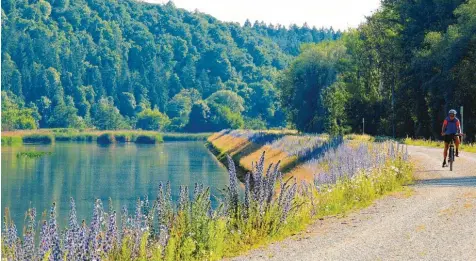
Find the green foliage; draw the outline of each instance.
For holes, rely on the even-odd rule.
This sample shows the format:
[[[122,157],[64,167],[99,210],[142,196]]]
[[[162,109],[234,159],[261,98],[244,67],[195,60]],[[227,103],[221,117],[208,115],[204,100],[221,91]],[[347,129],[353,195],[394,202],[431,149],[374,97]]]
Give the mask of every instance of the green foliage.
[[[39,134],[33,133],[35,134],[27,134],[22,137],[23,143],[35,143],[48,144],[54,142],[54,136],[50,134]]]
[[[195,103],[192,107],[189,116],[189,120],[187,124],[184,129],[187,131],[192,132],[208,131],[212,131],[212,129],[209,124],[210,114],[210,109],[208,105],[204,102],[202,100],[201,102]]]
[[[231,111],[241,113],[244,109],[243,104],[244,106],[244,100],[236,93],[232,91],[226,90],[221,90],[214,93],[207,98],[206,101],[209,105],[213,103],[220,106],[224,106],[228,107]]]
[[[39,112],[33,108],[25,108],[21,100],[13,94],[2,91],[1,93],[2,109],[2,122],[1,126],[3,132],[4,130],[27,129],[36,129],[38,125],[38,121],[34,116]]]
[[[105,130],[125,129],[130,128],[126,122],[123,117],[119,112],[119,111],[114,105],[112,99],[108,99],[102,98],[92,107],[93,115],[93,123],[98,129]]]
[[[100,135],[99,135],[96,140],[98,144],[111,144],[116,142],[114,135],[111,133],[104,133]]]
[[[188,122],[189,118],[190,111],[191,113],[192,104],[196,103],[201,101],[201,94],[195,89],[183,89],[180,93],[176,94],[168,104],[167,107],[167,115],[172,119],[170,129],[174,130],[178,130],[183,129]]]
[[[17,146],[22,144],[22,138],[19,136],[2,136],[1,139],[1,145],[4,146]]]
[[[333,90],[327,90],[337,79],[338,71],[338,67],[340,60],[345,58],[346,53],[346,49],[342,42],[338,41],[336,42],[324,42],[316,45],[312,44],[304,45],[299,56],[284,73],[280,81],[281,94],[281,105],[287,110],[289,119],[293,122],[298,130],[308,132],[314,132],[319,133],[331,131],[332,124],[329,124],[329,121],[340,119],[329,119],[328,110],[335,110],[326,107],[326,102],[330,104],[334,100],[326,97],[333,94]]]
[[[94,141],[97,137],[97,134],[95,133],[81,132],[67,131],[65,132],[60,132],[56,133],[54,132],[55,141],[69,141],[86,142],[90,142]]]
[[[170,121],[167,115],[162,114],[161,112],[156,109],[153,110],[149,109],[145,109],[145,110],[139,113],[137,117],[137,120],[136,127],[145,130],[155,130],[157,131],[166,129],[170,123]]]
[[[212,133],[172,133],[168,132],[166,133],[161,133],[161,137],[162,136],[164,141],[206,141],[207,139]]]
[[[135,137],[135,143],[142,144],[154,144],[163,142],[163,139],[161,135],[157,134],[140,134]]]
[[[464,106],[464,131],[469,142],[476,140],[476,107],[474,103],[476,92],[475,50],[476,38],[474,32],[476,24],[473,18],[476,14],[476,0],[465,1],[459,0],[450,4],[437,1],[384,1],[381,8],[371,16],[359,28],[349,30],[336,42],[304,45],[299,56],[283,74],[279,82],[281,93],[281,104],[286,110],[290,120],[298,130],[329,133],[362,132],[362,119],[365,118],[365,132],[374,135],[401,137],[422,137],[440,139],[441,125],[449,110],[453,108],[459,111],[460,106]]]
[[[117,1],[57,0],[53,1],[2,1],[2,57],[1,90],[13,93],[26,104],[35,103],[41,117],[40,128],[86,126],[101,129],[112,129],[125,128],[123,117],[128,117],[130,123],[143,109],[156,108],[168,114],[168,104],[173,103],[171,113],[178,115],[174,128],[180,129],[187,124],[189,111],[195,100],[182,108],[183,102],[173,98],[178,94],[195,88],[203,100],[219,90],[230,90],[244,95],[250,91],[248,85],[268,81],[274,86],[277,71],[286,67],[293,55],[297,55],[300,43],[336,39],[341,34],[332,30],[293,26],[289,28],[258,23],[253,26],[241,26],[236,23],[223,23],[208,15],[177,8],[172,4],[153,4],[132,0]],[[32,128],[31,122],[11,128]],[[275,102],[267,100],[265,107],[272,107]],[[101,105],[104,99],[110,99],[107,106]],[[249,109],[249,117],[257,113]],[[68,97],[74,98],[71,103]]]
[[[229,107],[220,105],[211,102],[210,107],[210,114],[211,116],[208,122],[212,131],[216,131],[224,129],[230,129],[228,128],[235,129],[242,128],[244,124],[244,121],[240,113],[232,111]]]
[[[264,122],[261,118],[254,118],[246,119],[245,117],[244,123],[244,127],[245,129],[256,130],[263,130],[267,128],[266,124],[265,120]]]

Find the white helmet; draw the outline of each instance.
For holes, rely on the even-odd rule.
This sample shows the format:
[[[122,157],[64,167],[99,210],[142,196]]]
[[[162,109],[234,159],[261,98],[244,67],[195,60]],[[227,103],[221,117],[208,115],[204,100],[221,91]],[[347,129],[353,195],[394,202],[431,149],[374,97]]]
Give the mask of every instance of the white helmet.
[[[457,114],[456,110],[452,109],[451,109],[448,114],[452,114],[456,115]]]

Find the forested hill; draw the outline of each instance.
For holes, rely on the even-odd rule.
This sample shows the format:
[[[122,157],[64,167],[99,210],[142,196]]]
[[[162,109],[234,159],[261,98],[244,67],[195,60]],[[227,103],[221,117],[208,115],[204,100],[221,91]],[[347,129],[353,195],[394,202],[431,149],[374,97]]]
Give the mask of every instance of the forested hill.
[[[137,127],[146,129],[159,127],[171,130],[212,130],[230,127],[269,127],[285,125],[284,114],[280,108],[275,83],[279,71],[287,67],[294,56],[298,54],[301,43],[338,39],[341,33],[332,30],[292,26],[288,29],[256,22],[252,25],[248,21],[243,27],[236,23],[224,23],[208,15],[197,12],[190,12],[177,8],[170,2],[164,5],[151,4],[130,0],[113,1],[103,0],[42,0],[38,1],[16,0],[2,0],[2,124],[2,129],[16,129],[36,127],[93,127],[108,129]]]

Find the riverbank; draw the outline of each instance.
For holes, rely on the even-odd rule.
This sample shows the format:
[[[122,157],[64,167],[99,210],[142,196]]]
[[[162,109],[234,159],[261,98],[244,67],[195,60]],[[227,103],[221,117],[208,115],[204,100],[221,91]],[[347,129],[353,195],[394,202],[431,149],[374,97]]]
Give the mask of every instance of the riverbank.
[[[122,142],[149,143],[159,143],[165,141],[205,141],[212,133],[171,133],[151,131],[127,130],[102,131],[94,130],[60,129],[37,129],[39,130],[13,131],[2,132],[1,142],[3,146],[17,146],[28,143],[47,144],[58,141],[85,142],[111,143]]]
[[[279,170],[284,173],[288,177],[295,177],[299,181],[312,181],[314,173],[310,169],[301,164],[317,155],[329,140],[329,135],[301,135],[292,130],[274,131],[231,130],[223,130],[223,131],[215,133],[208,138],[208,146],[220,161],[224,162],[226,159],[226,155],[230,155],[240,168],[246,172],[251,170],[253,163],[264,151],[266,155],[264,164],[267,166],[272,163],[276,164],[280,162]]]

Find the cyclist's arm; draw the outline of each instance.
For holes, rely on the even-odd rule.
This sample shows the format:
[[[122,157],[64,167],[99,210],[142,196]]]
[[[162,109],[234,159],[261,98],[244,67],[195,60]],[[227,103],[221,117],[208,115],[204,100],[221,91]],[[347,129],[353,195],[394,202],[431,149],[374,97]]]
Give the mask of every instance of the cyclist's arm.
[[[461,134],[461,129],[460,122],[458,119],[456,122],[457,134]]]
[[[445,119],[443,123],[442,128],[441,135],[444,135],[447,124],[447,120]]]

